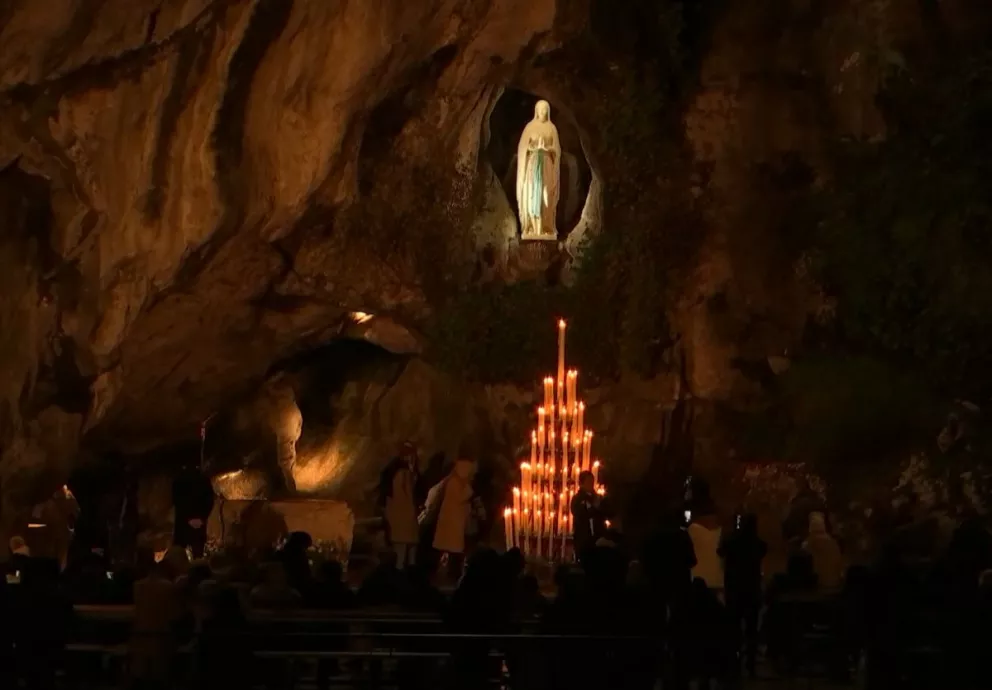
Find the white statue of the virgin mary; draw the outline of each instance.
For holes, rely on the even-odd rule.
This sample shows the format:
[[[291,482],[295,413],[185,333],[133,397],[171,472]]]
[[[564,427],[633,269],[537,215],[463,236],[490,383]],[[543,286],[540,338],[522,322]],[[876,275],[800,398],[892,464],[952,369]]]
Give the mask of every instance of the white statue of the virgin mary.
[[[518,145],[516,191],[521,227],[521,239],[557,240],[555,218],[559,195],[561,148],[557,127],[550,121],[550,107],[548,101],[540,100],[535,106],[534,118],[525,126]]]

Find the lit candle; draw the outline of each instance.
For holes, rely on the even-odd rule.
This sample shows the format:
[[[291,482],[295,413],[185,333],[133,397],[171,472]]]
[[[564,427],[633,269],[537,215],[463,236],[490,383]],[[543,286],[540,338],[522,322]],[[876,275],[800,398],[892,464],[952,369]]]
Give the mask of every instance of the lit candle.
[[[504,510],[505,543],[505,548],[508,552],[513,546],[512,533],[512,510],[508,508]]]
[[[537,509],[534,514],[536,538],[537,538],[536,547],[536,553],[539,558],[542,556],[542,528],[543,526],[541,509]]]
[[[521,553],[525,551],[522,529],[521,518],[521,513],[515,509],[513,511],[514,535],[514,546],[521,549]]]
[[[593,432],[591,431],[586,431],[584,435],[583,444],[583,458],[582,465],[583,471],[588,471],[591,467],[591,447]]]
[[[571,370],[567,372],[566,385],[565,405],[568,409],[572,408],[576,401],[576,393],[575,395],[576,388],[575,383],[577,374],[575,370]]]
[[[584,434],[584,416],[585,406],[583,402],[579,402],[577,406],[576,424],[575,433],[574,435],[579,438],[582,438]]]
[[[524,492],[529,491],[530,483],[530,477],[532,464],[524,461],[520,466],[521,479],[520,484],[520,489]]]
[[[544,407],[548,408],[553,404],[554,392],[554,381],[552,377],[548,376],[543,380],[544,388]]]
[[[544,502],[545,530],[550,539],[552,533],[554,512],[552,509],[551,497],[549,493],[544,493]]]
[[[545,421],[546,411],[543,406],[538,408],[538,424],[536,434],[539,452],[543,449],[545,442]]]
[[[600,461],[594,461],[592,465],[592,471],[594,479],[594,484],[599,485],[599,477]]]
[[[519,513],[521,505],[521,490],[515,486],[513,489],[513,509],[515,513]]]
[[[554,404],[553,404],[547,408],[547,427],[549,431],[554,429],[556,425],[555,418],[556,408]]]
[[[522,542],[523,546],[523,550],[525,554],[529,552],[529,542],[531,531],[531,514],[529,508],[524,507],[522,520],[523,534],[524,537]]]
[[[564,560],[566,541],[568,530],[568,521],[570,513],[570,507],[567,503],[566,496],[566,492],[562,491],[559,498],[559,516],[561,543],[561,548],[562,560]]]
[[[556,435],[554,430],[551,430],[549,433],[548,451],[551,458],[554,458],[556,451]],[[545,470],[545,478],[547,475],[547,470]]]
[[[559,389],[558,393],[560,403],[564,392],[562,388],[565,382],[565,340],[566,322],[561,318],[558,323],[558,351],[557,374],[557,382]]]

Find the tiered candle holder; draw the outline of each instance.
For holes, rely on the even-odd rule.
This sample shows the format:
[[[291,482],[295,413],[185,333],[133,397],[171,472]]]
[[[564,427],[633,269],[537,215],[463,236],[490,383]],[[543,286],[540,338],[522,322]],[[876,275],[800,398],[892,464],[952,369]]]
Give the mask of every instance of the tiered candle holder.
[[[606,490],[599,483],[600,462],[592,457],[593,432],[584,427],[585,404],[577,397],[578,370],[566,370],[565,355],[566,321],[558,320],[558,357],[556,377],[547,376],[543,381],[543,404],[537,407],[537,426],[531,433],[530,460],[520,462],[520,484],[512,488],[512,502],[504,511],[506,549],[518,547],[529,557],[562,563],[573,559],[572,546],[573,527],[570,506],[578,487],[579,476],[584,471],[593,472],[597,493],[604,494]]]

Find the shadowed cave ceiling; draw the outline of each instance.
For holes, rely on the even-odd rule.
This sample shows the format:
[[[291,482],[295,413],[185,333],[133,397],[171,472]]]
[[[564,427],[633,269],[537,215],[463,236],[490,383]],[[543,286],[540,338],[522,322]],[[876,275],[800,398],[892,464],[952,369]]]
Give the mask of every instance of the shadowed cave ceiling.
[[[556,267],[564,279],[581,264],[580,240],[602,233],[636,233],[650,225],[663,241],[691,247],[678,260],[679,297],[644,309],[661,311],[681,341],[686,382],[701,399],[748,399],[750,387],[731,361],[783,355],[798,339],[813,299],[793,271],[792,258],[775,238],[776,202],[751,176],[752,165],[798,156],[814,181],[821,173],[822,137],[882,138],[886,127],[872,101],[879,76],[870,64],[843,66],[858,46],[838,25],[852,20],[908,42],[923,34],[920,10],[852,0],[827,8],[816,2],[701,3],[682,18],[692,82],[655,110],[660,141],[627,156],[618,127],[642,128],[636,84],[646,51],[663,39],[658,18],[680,2],[632,2],[620,12],[593,0],[435,0],[375,2],[300,0],[61,0],[5,3],[0,9],[0,408],[0,486],[6,501],[24,504],[63,481],[83,452],[140,451],[197,438],[199,424],[261,384],[275,364],[349,335],[406,352],[422,351],[428,318],[450,295],[480,280],[513,282]],[[557,247],[539,251],[517,246],[506,182],[521,116],[538,97],[547,99],[576,165],[564,223],[579,227]],[[355,312],[374,314],[381,325],[356,331]],[[752,324],[727,332],[726,321]],[[725,310],[709,309],[716,294]]]

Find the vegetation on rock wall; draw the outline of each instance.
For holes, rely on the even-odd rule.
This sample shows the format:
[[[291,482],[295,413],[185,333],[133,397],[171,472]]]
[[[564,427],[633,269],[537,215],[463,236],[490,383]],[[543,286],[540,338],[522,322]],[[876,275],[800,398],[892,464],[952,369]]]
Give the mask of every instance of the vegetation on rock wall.
[[[876,144],[844,142],[835,149],[833,180],[810,199],[811,230],[805,240],[813,274],[836,305],[832,323],[811,329],[808,339],[814,353],[798,360],[782,379],[777,402],[747,434],[756,453],[768,457],[822,461],[821,467],[864,471],[866,461],[881,461],[933,443],[951,398],[965,398],[983,406],[987,401],[992,379],[992,215],[988,191],[992,157],[987,128],[992,119],[992,51],[963,58],[959,54],[926,68],[900,68],[887,77],[881,97],[890,134],[886,141]]]
[[[893,361],[924,376],[934,389],[946,394],[986,397],[992,378],[992,218],[988,181],[992,175],[992,149],[987,130],[992,118],[992,51],[968,59],[952,58],[928,71],[893,78],[884,94],[892,137],[878,146],[846,146],[838,153],[836,183],[819,198],[824,218],[813,236],[815,267],[826,289],[838,299],[836,336],[847,348]]]

